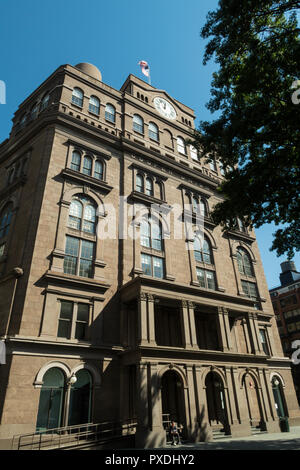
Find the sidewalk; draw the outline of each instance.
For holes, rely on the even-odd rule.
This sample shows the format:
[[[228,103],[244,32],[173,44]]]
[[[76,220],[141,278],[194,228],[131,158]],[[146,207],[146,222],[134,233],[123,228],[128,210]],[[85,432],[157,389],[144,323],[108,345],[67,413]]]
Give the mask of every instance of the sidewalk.
[[[164,449],[170,449],[217,450],[300,450],[300,426],[295,427],[291,427],[290,432],[270,433],[259,435],[254,435],[247,437],[237,438],[226,438],[218,439],[217,441],[205,443],[205,442],[189,444],[184,444],[175,446],[167,445]]]

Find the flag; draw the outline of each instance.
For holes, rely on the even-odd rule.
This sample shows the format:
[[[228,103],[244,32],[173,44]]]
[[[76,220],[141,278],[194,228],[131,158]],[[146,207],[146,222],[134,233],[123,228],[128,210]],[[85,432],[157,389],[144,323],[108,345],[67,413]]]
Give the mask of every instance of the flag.
[[[142,72],[145,76],[149,77],[150,73],[150,69],[148,63],[145,61],[139,61],[139,63],[138,63],[141,67]]]

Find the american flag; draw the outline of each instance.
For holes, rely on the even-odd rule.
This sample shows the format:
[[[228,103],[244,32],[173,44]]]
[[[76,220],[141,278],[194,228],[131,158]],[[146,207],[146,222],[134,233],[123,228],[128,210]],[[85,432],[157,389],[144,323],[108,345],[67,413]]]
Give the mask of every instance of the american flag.
[[[142,72],[145,76],[149,77],[150,71],[150,69],[148,63],[145,61],[139,61],[139,63],[138,63],[141,67]]]

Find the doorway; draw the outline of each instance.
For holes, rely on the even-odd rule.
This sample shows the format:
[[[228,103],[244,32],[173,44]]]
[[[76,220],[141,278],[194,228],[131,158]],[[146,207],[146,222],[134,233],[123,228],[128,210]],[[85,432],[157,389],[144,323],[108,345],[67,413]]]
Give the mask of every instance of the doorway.
[[[217,373],[213,372],[209,372],[206,377],[205,381],[209,423],[213,427],[221,427],[223,431],[227,432],[228,426],[227,409],[225,393],[223,382],[221,378]]]
[[[182,380],[178,373],[172,370],[164,373],[162,377],[162,388],[161,392],[162,396],[162,406],[163,422],[166,424],[173,420],[179,424],[183,424],[183,435],[186,431],[186,419],[185,408],[184,389]]]

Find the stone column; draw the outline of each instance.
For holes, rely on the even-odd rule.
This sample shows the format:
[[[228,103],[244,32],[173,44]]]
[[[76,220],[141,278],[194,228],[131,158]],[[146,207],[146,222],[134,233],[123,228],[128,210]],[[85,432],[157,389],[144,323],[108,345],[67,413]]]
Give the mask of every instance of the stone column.
[[[189,301],[188,302],[188,308],[189,316],[190,332],[191,344],[193,348],[198,349],[199,349],[197,339],[196,329],[195,312],[195,306],[193,302]]]
[[[142,292],[137,300],[138,304],[138,344],[143,345],[151,345],[156,346],[155,333],[154,303],[154,295],[148,294]]]
[[[138,309],[138,344],[141,345],[146,345],[148,344],[148,340],[147,311],[147,299],[146,294],[142,292],[138,297],[137,299]]]
[[[151,390],[151,399],[152,421],[152,430],[160,434],[164,433],[163,432],[162,415],[162,405],[161,394],[160,381],[158,371],[158,363],[150,363],[150,374],[151,380],[150,384]]]
[[[191,339],[190,329],[189,318],[189,314],[187,301],[183,300],[181,302],[181,317],[182,335],[183,343],[184,347],[188,349],[192,348]]]
[[[218,318],[217,325],[219,340],[220,346],[222,351],[226,352],[229,350],[227,336],[226,330],[226,326],[223,309],[222,307],[218,307],[218,312],[217,316]]]
[[[194,366],[190,365],[186,366],[188,386],[189,410],[189,419],[187,419],[188,430],[187,428],[189,439],[195,442],[200,440],[198,412],[197,408],[196,399],[196,395],[195,393],[196,387],[194,370]]]
[[[249,335],[248,323],[246,319],[244,317],[242,320],[242,326],[244,333],[246,344],[248,354],[249,353],[251,353],[251,343]]]
[[[150,430],[149,425],[149,407],[148,398],[147,367],[147,363],[141,363],[137,365],[137,396],[138,400],[137,407],[137,422],[136,439],[139,446],[144,447]]]
[[[248,313],[247,322],[248,326],[250,335],[250,339],[252,348],[252,353],[255,354],[261,354],[262,352],[261,344],[260,344],[258,328],[257,323],[257,316],[251,312]]]
[[[229,351],[233,350],[233,346],[232,341],[231,332],[229,320],[229,314],[227,309],[225,308],[223,308],[223,313],[225,329],[226,337],[227,347]]]
[[[198,437],[197,435],[198,440],[207,442],[213,440],[211,429],[209,424],[208,411],[206,392],[206,388],[202,382],[201,373],[201,366],[195,365],[195,386],[196,390],[195,395],[198,419]]]
[[[231,376],[233,391],[235,397],[236,409],[236,414],[237,422],[231,426],[231,432],[233,436],[244,436],[251,435],[251,429],[249,416],[245,393],[242,385],[239,381],[239,370],[235,367],[231,367]]]
[[[155,333],[155,299],[153,295],[151,294],[147,294],[147,298],[148,316],[148,341],[150,345],[157,346],[156,342]]]

